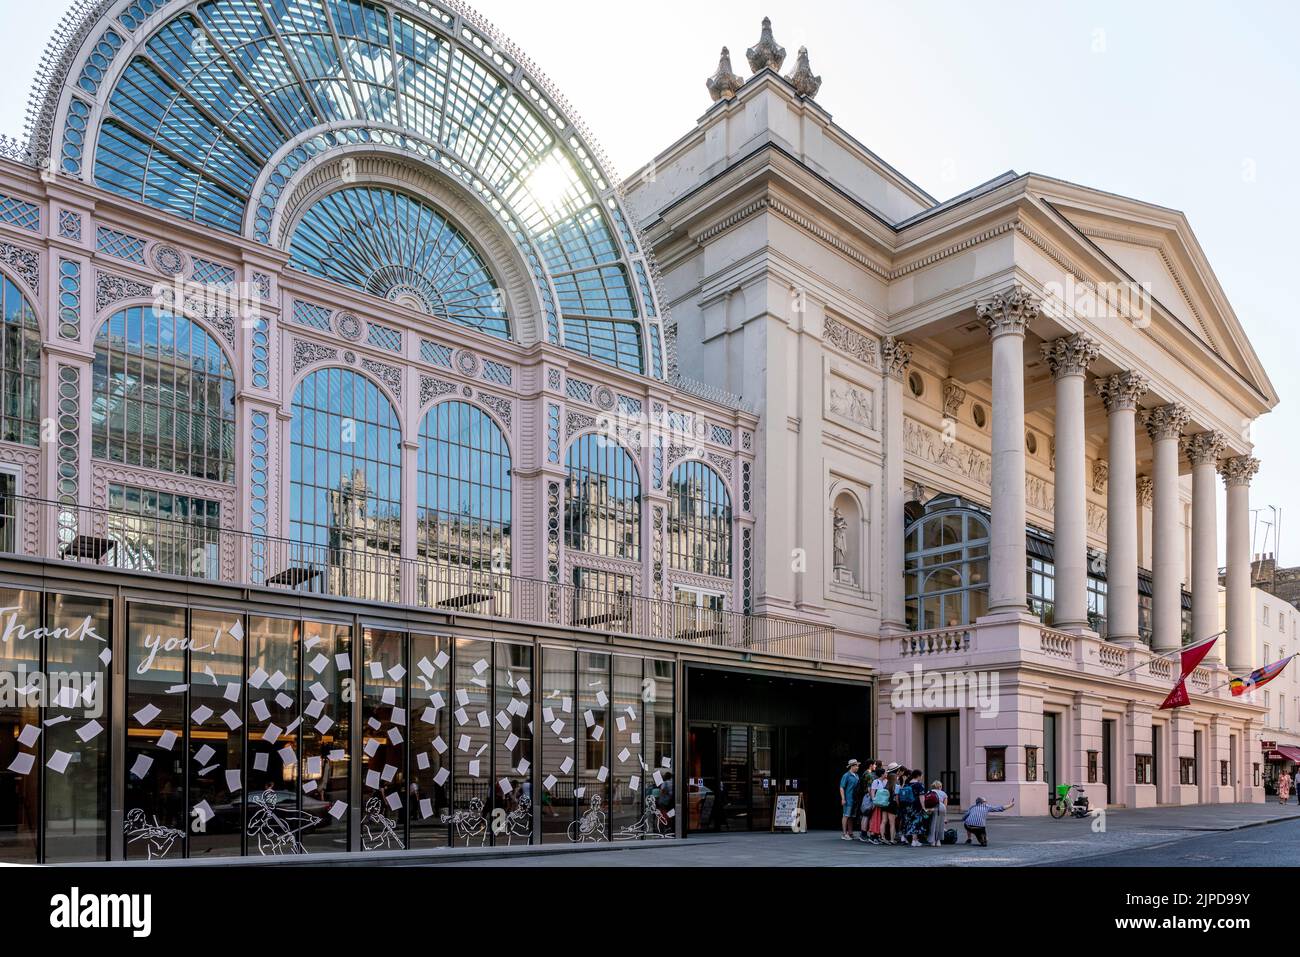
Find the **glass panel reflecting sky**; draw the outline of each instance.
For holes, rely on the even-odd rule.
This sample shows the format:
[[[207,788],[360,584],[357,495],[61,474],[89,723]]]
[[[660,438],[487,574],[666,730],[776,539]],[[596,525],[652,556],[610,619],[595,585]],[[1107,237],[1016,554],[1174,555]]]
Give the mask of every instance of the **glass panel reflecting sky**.
[[[481,257],[456,227],[431,207],[407,195],[387,188],[353,187],[330,194],[310,207],[299,222],[289,243],[294,265],[308,272],[449,321],[479,329],[500,338],[510,338],[510,327],[497,286]]]
[[[420,149],[445,153],[443,166],[490,200],[509,231],[521,230],[556,278],[563,310],[577,317],[566,347],[620,368],[643,372],[639,323],[593,322],[638,317],[626,262],[600,195],[607,188],[578,140],[557,136],[527,99],[479,54],[408,14],[353,0],[212,0],[163,24],[133,53],[107,99],[96,147],[93,180],[98,186],[181,217],[230,232],[240,233],[261,172],[305,132],[330,124],[385,125],[425,139]],[[370,220],[348,211],[353,227],[345,243],[308,250],[308,238],[342,233],[324,208],[294,236],[295,259],[316,274],[391,298],[423,303],[426,312],[506,337],[506,317],[488,307],[482,290],[494,285],[471,251],[454,255],[427,240],[429,222],[441,229],[446,221],[422,205],[421,223],[394,202],[365,208]],[[384,253],[402,252],[375,260],[377,238],[362,226],[383,227]],[[281,196],[282,180],[266,187]],[[499,68],[510,76],[514,66],[506,61]],[[615,203],[612,213],[626,225]]]

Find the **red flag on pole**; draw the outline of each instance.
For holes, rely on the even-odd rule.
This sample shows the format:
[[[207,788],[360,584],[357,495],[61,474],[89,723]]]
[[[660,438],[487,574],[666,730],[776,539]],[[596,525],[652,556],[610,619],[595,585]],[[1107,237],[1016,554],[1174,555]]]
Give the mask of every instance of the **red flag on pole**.
[[[1170,709],[1189,705],[1190,701],[1185,684],[1185,678],[1180,677],[1172,690],[1160,706],[1158,710]]]
[[[1216,635],[1182,649],[1180,655],[1181,664],[1179,677],[1175,685],[1158,710],[1170,709],[1189,705],[1190,701],[1185,682],[1198,666],[1220,636]]]
[[[1187,678],[1199,665],[1220,636],[1216,635],[1202,641],[1184,648],[1181,653],[1181,674],[1180,681]]]

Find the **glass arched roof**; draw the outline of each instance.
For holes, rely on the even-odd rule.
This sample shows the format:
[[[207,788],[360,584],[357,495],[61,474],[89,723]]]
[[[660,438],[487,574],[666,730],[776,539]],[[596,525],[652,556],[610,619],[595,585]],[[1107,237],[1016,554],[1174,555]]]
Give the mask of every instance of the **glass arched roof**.
[[[463,234],[436,210],[419,200],[389,188],[360,186],[341,189],[314,203],[297,222],[289,246],[292,265],[307,272],[462,325],[470,326],[501,338],[509,338],[510,330],[496,283],[484,262]]]
[[[62,136],[54,146],[61,169],[113,192],[207,226],[271,242],[270,216],[293,176],[315,156],[343,145],[374,143],[404,151],[458,179],[490,207],[529,263],[546,318],[546,338],[616,366],[664,377],[660,322],[645,260],[610,183],[582,137],[514,53],[494,42],[471,14],[425,0],[105,0],[104,31],[92,31],[70,71],[61,109]]]

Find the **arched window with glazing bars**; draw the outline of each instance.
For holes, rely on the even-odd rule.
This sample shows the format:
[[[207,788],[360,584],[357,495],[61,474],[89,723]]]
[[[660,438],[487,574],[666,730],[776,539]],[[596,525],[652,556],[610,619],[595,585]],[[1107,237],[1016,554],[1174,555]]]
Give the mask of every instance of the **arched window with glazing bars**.
[[[967,507],[955,506],[930,510],[907,527],[905,541],[906,552],[905,565],[906,619],[910,630],[919,631],[968,625],[987,612],[988,605],[988,587],[989,526],[985,515]]]
[[[691,460],[680,464],[673,470],[668,489],[669,501],[667,545],[671,568],[722,578],[730,578],[732,569],[732,505],[726,482],[713,468],[701,461]]]
[[[416,548],[419,559],[420,592],[424,605],[480,610],[489,602],[491,612],[504,615],[509,594],[507,577],[511,569],[512,486],[510,449],[504,432],[484,409],[455,399],[432,406],[423,417],[419,433]]]
[[[308,374],[294,392],[291,431],[289,521],[291,548],[285,573],[297,579],[300,588],[353,597],[393,601],[400,599],[401,501],[401,433],[397,413],[386,394],[370,378],[348,369],[324,368]]]
[[[567,548],[584,553],[640,561],[640,541],[641,484],[635,462],[626,450],[611,439],[595,433],[579,436],[569,447],[566,462],[567,471],[565,514],[565,539]]]

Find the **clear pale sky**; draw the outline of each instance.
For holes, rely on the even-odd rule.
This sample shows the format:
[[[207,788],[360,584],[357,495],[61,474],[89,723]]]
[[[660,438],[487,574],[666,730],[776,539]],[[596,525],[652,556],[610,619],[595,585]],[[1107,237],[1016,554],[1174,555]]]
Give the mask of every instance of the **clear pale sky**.
[[[659,0],[651,5],[589,0],[479,0],[476,7],[551,76],[595,134],[620,174],[628,174],[687,131],[710,102],[702,81],[715,70],[720,46],[730,46],[736,71],[748,75],[742,51],[758,39],[761,16],[769,15],[791,66],[797,47],[808,46],[813,70],[824,78],[818,101],[849,132],[941,200],[1009,169],[1037,172],[1184,210],[1282,400],[1277,410],[1258,421],[1254,435],[1262,468],[1252,488],[1252,505],[1270,522],[1269,505],[1283,510],[1280,559],[1300,565],[1300,347],[1292,279],[1300,278],[1294,235],[1300,220],[1300,177],[1296,176],[1300,107],[1300,3],[1093,2],[836,2]],[[40,54],[71,0],[0,0],[0,132],[21,135],[29,87]],[[1271,535],[1260,524],[1255,550],[1278,550]]]

